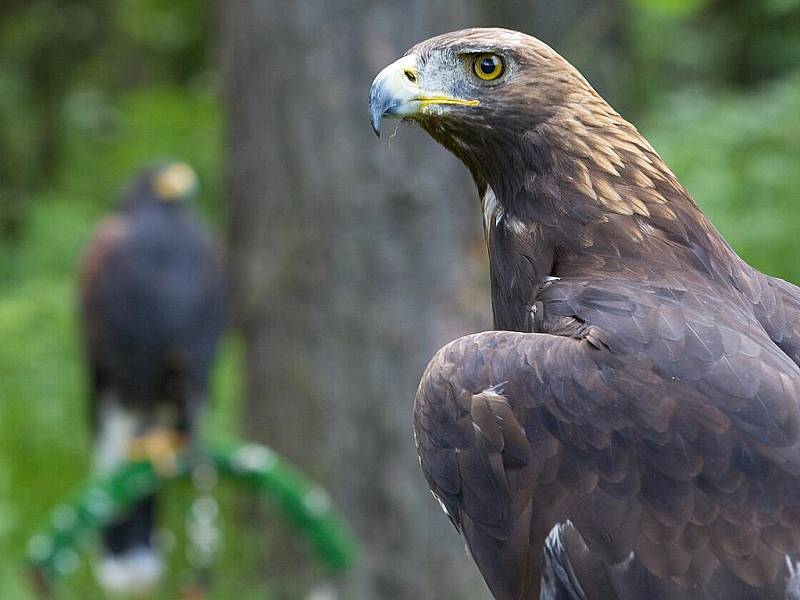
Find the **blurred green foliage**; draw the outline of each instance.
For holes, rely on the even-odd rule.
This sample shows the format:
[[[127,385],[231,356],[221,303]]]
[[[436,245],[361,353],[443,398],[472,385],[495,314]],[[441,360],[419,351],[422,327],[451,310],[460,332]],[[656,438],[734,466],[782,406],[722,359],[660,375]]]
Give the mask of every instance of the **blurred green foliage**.
[[[630,11],[624,26],[626,69],[628,76],[628,97],[622,101],[640,113],[649,109],[665,96],[688,85],[701,85],[713,96],[715,90],[735,89],[747,92],[766,81],[781,77],[800,68],[800,0],[694,0],[690,10],[680,12],[676,7],[689,5],[685,0],[631,0],[637,6]],[[666,12],[657,8],[670,5],[674,10]]]
[[[115,102],[132,88],[169,84],[184,86],[208,85],[208,3],[194,0],[4,0],[0,5],[0,236],[15,237],[30,208],[31,194],[50,186],[67,156],[63,143],[69,128],[78,127],[88,134],[113,137],[118,126]]]
[[[76,324],[74,271],[79,252],[97,219],[110,208],[119,189],[134,170],[160,157],[188,159],[199,171],[204,192],[199,202],[208,220],[222,228],[219,173],[221,121],[210,48],[208,4],[201,0],[4,0],[0,5],[0,400],[0,556],[0,598],[31,599],[21,564],[27,539],[61,498],[86,475],[89,440],[85,417],[85,386]],[[738,252],[760,269],[800,283],[800,25],[800,0],[632,0],[621,12],[613,0],[604,0],[616,23],[609,30],[619,48],[615,66],[625,79],[623,95],[614,101],[638,124]],[[265,537],[234,520],[226,520],[226,546],[216,582],[218,598],[267,597],[267,584],[253,576]],[[215,380],[215,406],[209,428],[213,437],[233,437],[238,429],[240,386],[238,342],[228,340]],[[188,568],[182,557],[182,506],[192,495],[190,488],[177,489],[166,499],[168,528],[179,534],[171,558],[176,568],[163,597],[173,597]],[[91,599],[99,596],[86,566],[65,582],[65,597]],[[223,510],[239,513],[241,499],[223,489]]]

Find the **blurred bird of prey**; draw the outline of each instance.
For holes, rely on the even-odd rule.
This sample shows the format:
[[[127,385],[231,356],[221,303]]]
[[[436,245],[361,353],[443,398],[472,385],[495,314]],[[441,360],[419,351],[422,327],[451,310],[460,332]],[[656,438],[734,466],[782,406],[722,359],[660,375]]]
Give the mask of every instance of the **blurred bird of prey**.
[[[209,372],[225,319],[225,288],[221,256],[214,242],[191,211],[190,202],[197,189],[197,176],[187,164],[171,163],[146,170],[130,183],[117,210],[98,225],[83,257],[80,279],[81,314],[91,381],[91,415],[94,440],[93,460],[96,471],[106,474],[128,460],[149,458],[157,470],[167,471],[174,467],[178,451],[195,440],[200,415],[208,397]],[[151,495],[103,532],[104,555],[96,570],[100,584],[110,592],[130,594],[144,593],[158,585],[164,566],[153,540],[156,502]]]

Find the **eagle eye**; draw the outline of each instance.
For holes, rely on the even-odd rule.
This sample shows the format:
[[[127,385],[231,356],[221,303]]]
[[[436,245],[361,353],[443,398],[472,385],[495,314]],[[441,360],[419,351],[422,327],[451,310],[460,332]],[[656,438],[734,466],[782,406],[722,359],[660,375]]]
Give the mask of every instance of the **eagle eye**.
[[[484,81],[491,81],[500,77],[504,73],[505,66],[502,58],[495,54],[487,53],[483,53],[476,56],[473,61],[473,71],[478,78]]]

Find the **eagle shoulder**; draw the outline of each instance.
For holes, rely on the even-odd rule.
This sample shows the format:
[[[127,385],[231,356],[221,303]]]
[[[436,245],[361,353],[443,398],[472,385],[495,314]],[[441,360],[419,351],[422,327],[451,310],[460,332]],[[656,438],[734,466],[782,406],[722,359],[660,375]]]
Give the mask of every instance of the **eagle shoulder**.
[[[633,555],[646,576],[684,587],[702,587],[723,572],[741,585],[757,588],[776,585],[785,568],[784,554],[800,550],[800,504],[798,424],[797,393],[800,373],[765,344],[752,343],[723,318],[718,327],[689,313],[680,319],[655,307],[656,313],[626,315],[634,324],[625,337],[632,345],[623,351],[617,338],[608,336],[603,343],[538,333],[487,332],[456,340],[437,353],[423,376],[415,403],[415,427],[420,461],[431,488],[465,538],[468,546],[496,598],[519,598],[526,585],[538,585],[544,541],[555,525],[570,519],[594,560],[611,568]],[[585,310],[627,306],[618,297],[600,295],[584,305]],[[699,364],[681,380],[684,363],[676,358],[688,354]],[[650,339],[635,327],[640,316],[650,323]],[[656,365],[654,352],[675,358],[674,364]]]

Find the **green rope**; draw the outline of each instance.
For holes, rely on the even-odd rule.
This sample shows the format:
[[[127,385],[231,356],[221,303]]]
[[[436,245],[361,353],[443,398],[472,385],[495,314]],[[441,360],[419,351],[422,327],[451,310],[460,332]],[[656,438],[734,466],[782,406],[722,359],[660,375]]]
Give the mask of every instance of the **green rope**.
[[[179,459],[176,469],[168,475],[159,474],[148,461],[126,463],[109,476],[95,478],[69,501],[53,509],[48,527],[31,538],[28,544],[28,559],[34,569],[37,581],[44,582],[75,572],[80,562],[80,553],[88,549],[98,530],[111,523],[128,508],[168,483],[191,475],[195,470],[210,465],[226,478],[249,487],[261,496],[276,503],[286,519],[308,538],[322,563],[334,571],[344,570],[354,563],[357,551],[356,544],[344,521],[334,508],[328,493],[267,447],[254,444],[245,444],[230,448],[214,448],[196,457],[185,456]]]

